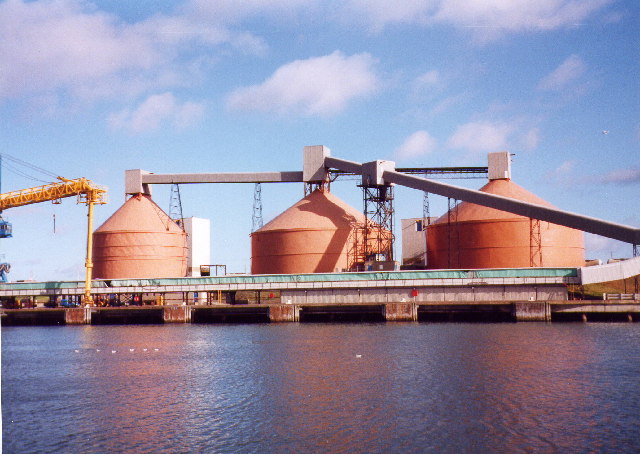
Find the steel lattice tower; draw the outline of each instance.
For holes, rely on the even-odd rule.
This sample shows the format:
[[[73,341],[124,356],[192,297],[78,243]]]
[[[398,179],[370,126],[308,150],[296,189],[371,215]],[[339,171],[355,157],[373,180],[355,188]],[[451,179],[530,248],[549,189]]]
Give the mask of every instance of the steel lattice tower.
[[[261,189],[261,183],[255,183],[254,192],[253,208],[252,221],[252,232],[254,232],[262,227],[263,227],[262,202]]]
[[[379,259],[374,256],[379,253],[384,261],[393,261],[394,228],[393,187],[389,185],[383,185],[381,186],[363,186],[364,204],[364,214],[367,219],[368,224],[365,230],[364,240],[365,260]]]
[[[171,185],[170,203],[169,216],[172,220],[176,221],[181,228],[184,229],[183,215],[180,192],[179,184],[175,183]]]

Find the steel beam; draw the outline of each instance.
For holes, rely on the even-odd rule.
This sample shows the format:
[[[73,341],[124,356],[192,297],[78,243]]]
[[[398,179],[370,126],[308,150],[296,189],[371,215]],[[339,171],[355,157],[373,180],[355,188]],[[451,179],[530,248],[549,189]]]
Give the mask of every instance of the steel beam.
[[[303,182],[303,172],[299,171],[286,171],[282,172],[243,172],[205,173],[164,174],[149,173],[141,175],[142,184],[184,184],[207,183],[269,183],[292,182]]]
[[[633,244],[640,244],[640,229],[578,214],[558,209],[530,203],[510,198],[429,180],[417,176],[403,174],[396,171],[385,171],[383,177],[386,181],[407,187],[461,200],[531,218],[549,222]]]
[[[328,168],[333,168],[358,175],[362,175],[362,164],[352,161],[337,158],[329,156],[325,158],[325,166]]]

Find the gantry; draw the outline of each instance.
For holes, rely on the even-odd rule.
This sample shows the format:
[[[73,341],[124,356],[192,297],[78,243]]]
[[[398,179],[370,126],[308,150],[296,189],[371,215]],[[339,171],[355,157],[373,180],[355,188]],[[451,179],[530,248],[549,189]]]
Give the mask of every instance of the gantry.
[[[87,240],[86,258],[85,265],[86,271],[85,282],[84,303],[90,305],[92,301],[91,292],[92,270],[93,266],[92,259],[92,253],[93,243],[92,239],[93,225],[93,209],[95,204],[106,204],[106,189],[85,178],[69,179],[58,177],[60,182],[0,194],[0,212],[6,209],[48,201],[59,203],[62,198],[77,196],[77,203],[82,203],[88,205]]]

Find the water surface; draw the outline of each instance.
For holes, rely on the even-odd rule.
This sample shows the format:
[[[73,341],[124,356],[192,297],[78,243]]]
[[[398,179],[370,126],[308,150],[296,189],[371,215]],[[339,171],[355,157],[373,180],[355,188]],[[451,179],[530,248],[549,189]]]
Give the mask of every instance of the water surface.
[[[2,432],[4,453],[213,452],[295,453],[300,452],[635,452],[640,443],[640,324],[437,324],[413,323],[347,324],[289,324],[20,327],[2,327]]]

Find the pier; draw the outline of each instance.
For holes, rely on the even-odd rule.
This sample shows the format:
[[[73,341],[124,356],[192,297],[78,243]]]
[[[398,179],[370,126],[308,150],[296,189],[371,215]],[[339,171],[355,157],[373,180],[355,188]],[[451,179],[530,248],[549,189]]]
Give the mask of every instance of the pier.
[[[413,271],[271,275],[240,275],[193,278],[108,280],[94,280],[91,289],[93,306],[83,305],[82,297],[85,291],[83,282],[32,282],[0,284],[0,317],[2,325],[73,325],[193,323],[260,323],[341,321],[346,322],[507,322],[548,321],[619,321],[632,322],[640,320],[640,293],[617,295],[605,294],[599,301],[580,298],[576,292],[589,276],[585,269],[567,268],[525,268],[511,269]],[[637,258],[624,266],[634,265],[633,272],[640,262]]]

